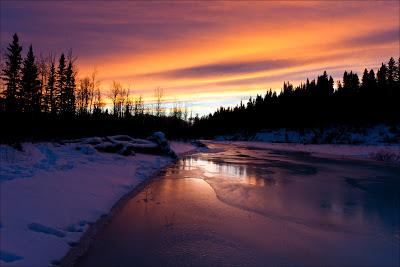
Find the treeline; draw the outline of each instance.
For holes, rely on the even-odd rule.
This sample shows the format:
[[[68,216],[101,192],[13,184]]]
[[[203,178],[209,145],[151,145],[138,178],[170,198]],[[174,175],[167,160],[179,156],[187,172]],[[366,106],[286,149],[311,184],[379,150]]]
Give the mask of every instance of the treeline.
[[[139,136],[146,135],[156,130],[162,130],[170,134],[170,136],[185,135],[189,130],[189,124],[187,118],[187,108],[176,103],[167,117],[163,102],[164,92],[160,87],[155,90],[156,103],[145,105],[141,94],[133,99],[129,88],[124,88],[119,82],[114,81],[109,90],[107,97],[103,97],[96,70],[89,77],[78,78],[75,63],[75,59],[70,52],[67,56],[62,54],[56,59],[53,55],[36,58],[31,44],[25,57],[22,56],[22,48],[18,36],[14,33],[12,41],[8,46],[2,64],[1,76],[3,84],[0,100],[0,118],[4,126],[0,134],[0,139],[4,140],[13,139],[41,139],[78,137],[84,135],[102,135],[120,133],[126,133]],[[110,111],[106,105],[107,99],[111,104]]]
[[[0,100],[0,116],[2,127],[0,134],[0,142],[25,139],[55,139],[70,138],[93,135],[128,134],[135,136],[145,136],[154,131],[164,131],[171,138],[213,137],[217,134],[244,132],[252,133],[258,130],[284,127],[303,129],[307,127],[322,127],[334,125],[357,125],[364,126],[368,124],[400,122],[400,101],[399,62],[392,58],[377,70],[365,69],[361,78],[353,71],[345,71],[342,80],[335,83],[332,77],[325,72],[312,81],[308,80],[295,87],[289,82],[284,82],[282,90],[278,94],[270,90],[232,108],[221,107],[215,112],[206,116],[192,118],[185,106],[175,102],[167,117],[164,101],[164,92],[160,87],[154,90],[155,103],[145,105],[141,95],[132,98],[130,88],[125,88],[115,80],[110,87],[107,98],[103,96],[96,70],[88,77],[77,78],[76,60],[71,53],[60,55],[57,59],[53,56],[36,58],[31,45],[24,58],[17,34],[7,48],[2,65],[1,76],[3,84]]]
[[[369,124],[384,123],[400,123],[400,100],[399,61],[396,62],[394,58],[390,58],[387,64],[383,63],[377,71],[365,69],[360,82],[357,72],[345,71],[343,75],[343,79],[334,86],[334,79],[325,72],[316,79],[302,83],[295,87],[289,82],[284,82],[282,91],[278,94],[269,90],[264,96],[258,95],[254,98],[250,98],[246,104],[241,103],[235,107],[220,108],[215,112],[194,121],[193,129],[207,138],[219,134],[246,132],[251,133],[261,129],[284,128],[295,128],[300,130],[306,127],[322,127],[334,125],[352,125],[365,126]]]

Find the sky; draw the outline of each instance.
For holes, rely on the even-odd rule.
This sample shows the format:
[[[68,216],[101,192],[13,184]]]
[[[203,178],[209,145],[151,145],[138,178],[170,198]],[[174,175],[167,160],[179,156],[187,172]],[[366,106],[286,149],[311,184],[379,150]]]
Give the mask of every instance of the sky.
[[[154,99],[154,88],[163,87],[166,102],[179,101],[186,104],[192,112],[202,115],[215,110],[220,106],[232,106],[257,94],[263,94],[269,89],[280,91],[284,80],[297,84],[308,78],[312,79],[325,70],[338,81],[346,69],[361,73],[364,68],[377,68],[382,62],[399,55],[400,1],[220,1],[25,1],[8,1],[0,0],[0,26],[1,48],[5,48],[10,41],[13,33],[18,33],[25,49],[32,43],[35,54],[58,54],[71,50],[77,61],[78,76],[82,78],[96,69],[105,96],[113,81],[118,81],[135,96],[142,95],[147,103]]]

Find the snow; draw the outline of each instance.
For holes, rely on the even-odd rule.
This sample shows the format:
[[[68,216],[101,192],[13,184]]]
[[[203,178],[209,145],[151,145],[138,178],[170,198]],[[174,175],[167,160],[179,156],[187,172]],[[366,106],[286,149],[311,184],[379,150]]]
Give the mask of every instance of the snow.
[[[177,158],[177,154],[172,150],[171,151],[170,145],[163,132],[154,132],[149,138],[150,140],[155,142],[163,153],[173,157],[176,158]]]
[[[216,136],[215,140],[220,142],[233,141],[238,144],[249,145],[262,148],[280,150],[307,152],[324,156],[334,156],[370,159],[395,163],[400,164],[400,125],[392,125],[381,124],[368,127],[343,126],[320,128],[308,128],[299,130],[282,128],[273,130],[264,130],[251,135],[240,134]]]
[[[190,152],[198,148],[194,145],[190,143],[185,142],[173,141],[175,142],[171,142],[170,145],[171,149],[178,155],[182,155],[186,153]]]
[[[167,140],[164,133],[160,132],[156,132],[152,134],[151,139],[152,139],[156,141],[156,143],[160,144],[167,143]]]
[[[385,144],[400,143],[400,125],[394,125],[390,126],[385,124],[380,124],[374,126],[366,127],[344,126],[320,128],[308,128],[299,130],[282,128],[273,130],[264,130],[249,136],[240,134],[216,136],[215,140],[222,141],[257,141],[278,143],[327,144],[363,144],[374,145]]]
[[[333,144],[312,144],[276,143],[253,141],[204,141],[209,144],[229,143],[241,146],[247,146],[265,149],[299,152],[307,152],[322,157],[346,157],[364,159],[370,159],[374,160],[387,161],[400,164],[400,144],[384,145],[355,145]]]
[[[0,145],[0,266],[48,266],[62,258],[71,247],[77,244],[84,231],[103,215],[107,214],[111,208],[121,197],[129,192],[136,186],[162,168],[171,163],[173,159],[167,156],[143,154],[138,153],[133,156],[125,156],[113,153],[102,153],[96,150],[93,145],[104,145],[104,139],[97,137],[68,142],[64,144],[46,143],[23,143],[23,151],[18,151],[8,145]],[[177,155],[193,150],[195,146],[181,142],[172,142],[171,146]],[[109,142],[134,142],[144,145],[149,145],[148,140],[128,139],[122,136],[114,136]]]

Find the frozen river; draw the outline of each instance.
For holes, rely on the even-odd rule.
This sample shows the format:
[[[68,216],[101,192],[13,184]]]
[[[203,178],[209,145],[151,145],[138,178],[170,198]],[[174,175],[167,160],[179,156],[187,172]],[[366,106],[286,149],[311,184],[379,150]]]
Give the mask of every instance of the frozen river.
[[[98,236],[90,249],[78,262],[78,266],[157,266],[161,265],[242,266],[399,266],[400,236],[399,224],[400,167],[369,161],[327,158],[316,157],[305,153],[276,151],[228,144],[213,144],[211,148],[212,153],[199,153],[179,160],[128,202]]]

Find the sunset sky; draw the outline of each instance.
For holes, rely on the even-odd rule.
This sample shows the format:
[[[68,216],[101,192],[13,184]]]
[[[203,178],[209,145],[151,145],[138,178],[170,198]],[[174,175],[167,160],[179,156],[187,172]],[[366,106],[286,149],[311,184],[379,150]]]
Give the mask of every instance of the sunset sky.
[[[167,99],[187,102],[193,112],[203,114],[215,110],[217,106],[236,104],[252,95],[263,93],[268,89],[280,90],[283,81],[290,81],[296,84],[308,77],[313,78],[326,69],[337,81],[345,70],[353,70],[360,73],[364,67],[375,68],[392,56],[399,57],[399,1],[293,1],[225,1],[217,2],[207,1],[185,2],[149,1],[107,1],[54,2],[48,1],[1,1],[1,49],[5,48],[14,32],[18,33],[25,49],[32,43],[36,54],[52,52],[58,54],[71,48],[77,58],[79,77],[87,76],[95,67],[98,71],[102,89],[106,93],[113,80],[120,81],[125,87],[129,86],[134,95],[142,94],[148,102],[153,96],[153,90],[157,87],[164,88]]]

